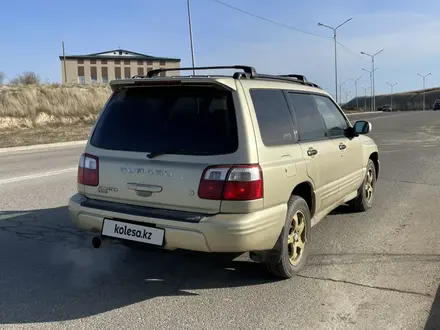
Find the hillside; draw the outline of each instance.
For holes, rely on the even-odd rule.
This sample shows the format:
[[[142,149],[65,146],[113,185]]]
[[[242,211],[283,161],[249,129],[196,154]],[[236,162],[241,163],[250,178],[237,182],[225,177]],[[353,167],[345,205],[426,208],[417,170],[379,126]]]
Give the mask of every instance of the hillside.
[[[91,124],[110,94],[111,91],[108,85],[81,86],[77,85],[71,86],[62,86],[55,84],[51,85],[23,86],[4,86],[0,87],[0,129],[33,128],[48,125],[54,125]]]
[[[82,86],[62,86],[54,84],[47,85],[13,86],[0,86],[0,147],[6,147],[80,140],[86,139],[98,114],[111,92],[110,87],[106,85]]]
[[[419,90],[415,91],[411,91],[402,93],[393,93],[393,110],[403,111],[422,110],[423,106],[423,90]],[[435,87],[437,88],[426,89],[425,99],[426,109],[432,109],[433,104],[436,99],[440,99],[440,87]],[[376,108],[388,104],[389,106],[391,99],[391,94],[383,94],[381,95],[376,95]],[[343,108],[350,109],[356,107],[356,97],[347,103]],[[358,97],[359,101],[359,107],[364,109],[365,99],[364,97]],[[370,111],[371,107],[371,97],[367,97],[366,100],[367,111]]]

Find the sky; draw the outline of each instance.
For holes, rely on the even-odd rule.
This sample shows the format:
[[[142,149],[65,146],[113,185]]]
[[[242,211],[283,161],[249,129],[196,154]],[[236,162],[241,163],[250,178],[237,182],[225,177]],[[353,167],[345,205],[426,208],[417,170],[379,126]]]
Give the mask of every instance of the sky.
[[[384,49],[375,59],[375,84],[376,94],[389,93],[390,87],[387,83],[396,84],[394,92],[422,89],[422,78],[416,74],[432,74],[426,78],[426,88],[440,86],[440,0],[312,0],[308,1],[290,0],[220,0],[226,3],[265,19],[258,18],[231,8],[214,0],[191,0],[191,9],[196,65],[253,65],[258,72],[276,74],[297,73],[318,84],[333,95],[335,91],[333,31],[319,26],[318,22],[335,27],[349,18],[353,19],[337,31],[338,80],[345,83],[342,87],[343,102],[355,96],[355,85],[351,79],[362,77],[358,82],[358,95],[362,96],[370,85],[369,74],[361,69],[372,70],[371,59],[359,53],[364,52],[372,54]],[[61,82],[61,41],[65,42],[66,55],[82,55],[120,48],[154,56],[175,57],[182,59],[181,66],[191,66],[191,58],[186,0],[86,0],[65,1],[45,0],[17,0],[4,2],[1,7],[0,34],[0,70],[6,74],[6,81],[25,71],[35,71],[44,82]]]

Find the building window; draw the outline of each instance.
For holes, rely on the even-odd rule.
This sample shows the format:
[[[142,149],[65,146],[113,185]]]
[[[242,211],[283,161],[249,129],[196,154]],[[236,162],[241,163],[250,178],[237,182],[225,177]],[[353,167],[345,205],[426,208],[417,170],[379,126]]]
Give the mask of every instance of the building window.
[[[126,65],[130,65],[130,60],[124,60],[124,64]]]
[[[96,59],[91,59],[90,62],[90,64],[96,64]]]
[[[108,68],[106,67],[101,67],[101,71],[102,81],[104,83],[108,83]]]
[[[78,66],[77,70],[78,74],[78,83],[80,84],[84,84],[85,82],[85,73],[84,66]]]
[[[77,62],[77,64],[84,64],[84,60],[82,59],[78,59]]]
[[[137,68],[138,74],[137,72],[138,75],[143,76],[144,74],[144,68],[143,67],[139,67]]]
[[[84,82],[85,73],[84,66],[78,66],[77,70],[77,74],[78,78],[82,78],[83,84]],[[79,80],[79,83],[81,83],[80,81],[82,80]]]
[[[91,72],[91,79],[92,83],[96,83],[98,81],[97,78],[97,67],[92,67],[90,68]]]
[[[107,63],[107,60],[101,60],[101,64],[104,65],[108,64]]]
[[[166,66],[166,61],[160,61],[160,66]]]
[[[121,80],[121,67],[115,67],[115,79],[119,80],[120,78]]]
[[[142,60],[138,60],[137,63],[139,65],[143,65],[144,63],[144,61]]]
[[[165,77],[166,76],[166,72],[160,72],[159,75],[161,77]]]
[[[125,79],[127,79],[131,78],[131,72],[130,67],[124,67],[124,75]]]
[[[153,61],[149,60],[147,61],[147,65],[153,66],[151,65],[153,65]]]
[[[114,63],[116,65],[120,65],[120,63],[121,65],[120,60],[115,60]]]

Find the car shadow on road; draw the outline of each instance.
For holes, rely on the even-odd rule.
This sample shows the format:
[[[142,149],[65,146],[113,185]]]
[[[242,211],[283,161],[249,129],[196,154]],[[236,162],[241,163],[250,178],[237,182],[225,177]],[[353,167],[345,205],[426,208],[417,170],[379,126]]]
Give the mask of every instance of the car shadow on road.
[[[424,330],[435,330],[440,329],[440,284],[437,290],[435,298],[431,307],[427,321]]]
[[[0,212],[0,324],[65,321],[94,315],[157,297],[182,295],[195,296],[198,289],[229,288],[262,284],[276,281],[273,277],[263,271],[260,265],[252,262],[242,256],[233,260],[234,256],[226,255],[211,255],[178,251],[170,252],[154,250],[134,250],[119,244],[109,244],[100,249],[92,249],[91,244],[91,235],[77,231],[70,223],[66,207],[32,211],[12,211]]]

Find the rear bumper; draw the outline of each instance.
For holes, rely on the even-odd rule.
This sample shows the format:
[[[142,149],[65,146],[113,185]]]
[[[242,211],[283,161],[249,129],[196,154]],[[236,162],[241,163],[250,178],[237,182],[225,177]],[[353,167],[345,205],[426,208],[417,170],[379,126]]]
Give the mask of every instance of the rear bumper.
[[[284,225],[287,205],[282,205],[247,214],[219,214],[203,217],[198,223],[178,221],[168,219],[144,216],[99,209],[81,205],[89,199],[80,194],[75,194],[70,198],[68,207],[71,220],[78,229],[100,234],[104,218],[124,220],[156,225],[157,227],[165,229],[165,249],[181,249],[206,252],[243,252],[267,250],[273,248]]]

